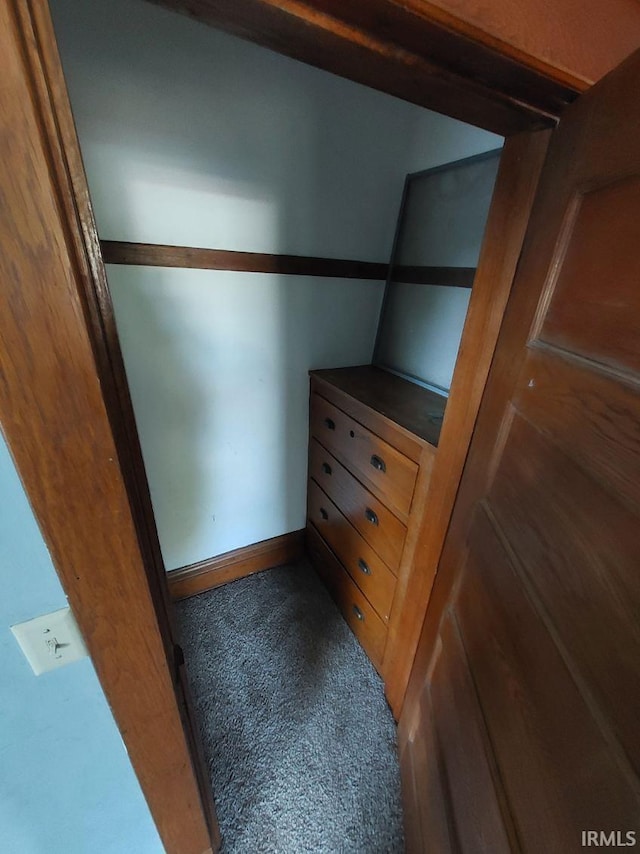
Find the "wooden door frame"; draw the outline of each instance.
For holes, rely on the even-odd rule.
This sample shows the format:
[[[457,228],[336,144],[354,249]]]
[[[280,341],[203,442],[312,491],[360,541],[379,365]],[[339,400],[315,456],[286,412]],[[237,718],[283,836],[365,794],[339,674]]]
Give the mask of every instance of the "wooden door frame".
[[[46,0],[9,0],[3,14],[7,24],[0,36],[6,43],[3,61],[12,66],[3,84],[7,119],[23,136],[5,135],[1,181],[12,218],[1,235],[2,265],[10,293],[0,312],[0,408],[3,431],[66,594],[87,643],[90,655],[168,854],[200,854],[220,844],[208,788],[182,693],[181,663],[172,641],[171,610],[160,550],[87,185]],[[516,129],[540,127],[540,111],[514,105],[512,95],[493,89],[495,97],[479,98],[477,81],[460,74],[461,96],[446,111],[488,129],[496,129],[496,103],[510,102],[509,116],[517,115]],[[389,54],[371,42],[369,27],[365,48],[368,68],[378,87],[398,96],[417,89],[409,74],[399,79],[389,66]],[[283,2],[266,2],[277,22],[260,41],[291,55],[291,31],[285,26],[276,39]],[[323,67],[344,74],[346,65],[339,55],[332,67],[329,53],[323,53]],[[309,31],[322,47],[327,43],[325,22]],[[438,70],[418,76],[428,91]],[[257,16],[253,32],[263,33],[261,16]],[[469,46],[463,37],[449,46]],[[428,94],[426,106],[435,106],[433,94]],[[342,30],[336,25],[335,39],[342,39]]]
[[[47,0],[9,0],[0,11],[3,73],[0,101],[3,113],[3,147],[0,169],[3,198],[0,261],[5,292],[0,307],[0,423],[11,454],[146,799],[167,854],[205,854],[220,846],[210,787],[198,754],[199,739],[193,731],[180,651],[173,643],[172,613],[146,478],[114,325],[98,239]]]
[[[514,278],[551,132],[544,130],[511,136],[506,141],[502,152],[475,277],[461,338],[437,452],[434,459],[422,520],[411,547],[413,570],[396,589],[383,666],[387,698],[397,720],[401,717],[407,686],[447,531],[504,314]],[[402,619],[393,619],[396,608],[401,610]]]

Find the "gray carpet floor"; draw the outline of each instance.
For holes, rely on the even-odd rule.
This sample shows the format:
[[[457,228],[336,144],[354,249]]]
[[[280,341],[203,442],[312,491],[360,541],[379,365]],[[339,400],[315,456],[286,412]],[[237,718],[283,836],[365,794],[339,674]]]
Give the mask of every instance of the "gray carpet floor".
[[[382,854],[404,851],[395,726],[384,697],[383,684],[312,569],[305,561],[246,578],[178,603],[178,614],[185,657],[201,726],[225,854],[300,854],[304,852]]]

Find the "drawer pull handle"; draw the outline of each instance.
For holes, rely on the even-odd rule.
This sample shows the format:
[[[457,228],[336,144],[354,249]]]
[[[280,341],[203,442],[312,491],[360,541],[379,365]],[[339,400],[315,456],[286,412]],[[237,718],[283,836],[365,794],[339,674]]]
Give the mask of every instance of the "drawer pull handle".
[[[328,513],[322,506],[320,509],[320,513],[323,520],[327,520],[328,518]]]
[[[361,571],[366,575],[371,575],[371,570],[365,561],[361,558],[359,558],[358,561],[358,566]]]
[[[379,522],[378,515],[371,509],[366,507],[365,514],[365,519],[373,525],[378,526]]]
[[[323,472],[324,473],[328,475],[332,475],[332,470],[330,465],[328,463],[324,462],[323,462],[321,467]]]
[[[383,473],[387,472],[386,471],[386,465],[383,459],[376,455],[372,455],[370,461],[371,465],[377,470]]]
[[[324,419],[324,423],[326,427],[330,430],[335,430],[335,422],[330,418],[328,417]]]
[[[363,622],[365,618],[363,613],[361,610],[358,606],[354,604],[353,607],[353,612],[356,617],[359,621]]]

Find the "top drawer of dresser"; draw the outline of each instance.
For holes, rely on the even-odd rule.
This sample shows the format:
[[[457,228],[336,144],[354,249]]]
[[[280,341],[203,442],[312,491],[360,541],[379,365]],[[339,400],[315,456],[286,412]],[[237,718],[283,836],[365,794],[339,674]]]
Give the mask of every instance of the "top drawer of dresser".
[[[311,434],[329,449],[391,509],[404,517],[408,516],[413,495],[418,469],[418,465],[321,396],[314,392],[311,399]]]

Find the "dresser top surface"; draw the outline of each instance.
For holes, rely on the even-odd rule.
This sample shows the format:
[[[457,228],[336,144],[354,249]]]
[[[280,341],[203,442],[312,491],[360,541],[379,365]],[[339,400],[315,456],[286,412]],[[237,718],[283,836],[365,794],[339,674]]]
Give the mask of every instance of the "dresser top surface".
[[[361,366],[310,371],[311,377],[326,382],[391,420],[428,443],[437,446],[439,439],[445,407],[447,401],[445,397],[375,366],[365,365]]]

